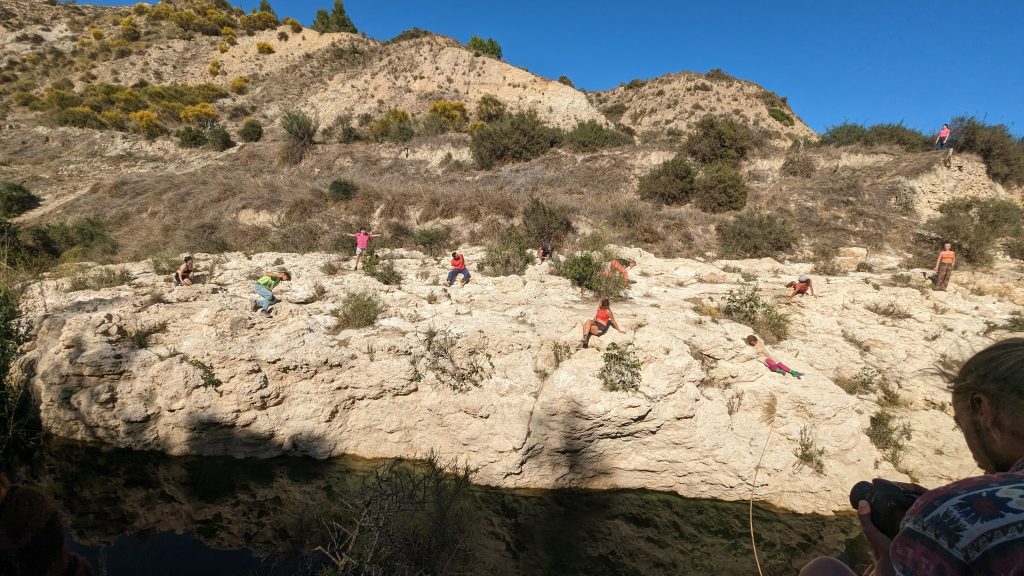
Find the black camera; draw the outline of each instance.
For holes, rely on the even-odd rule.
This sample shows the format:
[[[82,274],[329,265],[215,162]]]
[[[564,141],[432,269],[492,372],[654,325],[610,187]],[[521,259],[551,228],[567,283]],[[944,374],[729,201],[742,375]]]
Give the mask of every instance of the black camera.
[[[854,485],[850,493],[850,503],[855,510],[861,500],[867,501],[871,508],[871,521],[881,532],[890,538],[894,538],[899,531],[901,522],[909,509],[920,495],[916,492],[912,492],[891,481],[877,478],[870,482],[862,481]]]

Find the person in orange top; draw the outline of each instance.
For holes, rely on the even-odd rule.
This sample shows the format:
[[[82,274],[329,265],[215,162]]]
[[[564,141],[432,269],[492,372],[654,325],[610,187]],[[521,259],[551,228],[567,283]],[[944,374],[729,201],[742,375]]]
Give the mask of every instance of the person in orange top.
[[[609,326],[613,327],[621,333],[624,333],[617,324],[610,308],[609,298],[603,298],[600,302],[594,319],[586,321],[583,326],[583,337],[577,349],[588,348],[590,336],[603,336],[608,330]]]
[[[786,283],[786,288],[791,288],[792,292],[787,299],[789,303],[797,295],[803,296],[809,291],[813,298],[818,298],[817,297],[814,291],[813,283],[810,277],[806,275],[799,275],[798,281]]]
[[[631,283],[628,276],[628,271],[627,267],[632,267],[636,265],[635,259],[616,258],[610,261],[610,269],[607,274],[620,273],[625,283]]]
[[[452,252],[451,269],[447,278],[447,283],[450,288],[458,275],[463,275],[463,285],[469,282],[471,277],[465,264],[464,256],[460,253]]]
[[[945,243],[943,249],[939,254],[934,269],[935,275],[935,290],[942,291],[946,291],[956,259],[955,252],[951,250],[951,243]]]

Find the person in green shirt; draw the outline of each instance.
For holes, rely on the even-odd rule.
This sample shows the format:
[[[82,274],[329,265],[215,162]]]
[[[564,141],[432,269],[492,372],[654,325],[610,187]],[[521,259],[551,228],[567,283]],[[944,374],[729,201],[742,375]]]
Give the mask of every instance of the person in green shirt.
[[[252,312],[259,310],[262,315],[270,317],[271,315],[269,308],[273,300],[273,295],[272,291],[281,281],[290,281],[291,277],[287,269],[280,272],[269,272],[259,278],[254,285],[253,291],[260,297],[252,302]]]

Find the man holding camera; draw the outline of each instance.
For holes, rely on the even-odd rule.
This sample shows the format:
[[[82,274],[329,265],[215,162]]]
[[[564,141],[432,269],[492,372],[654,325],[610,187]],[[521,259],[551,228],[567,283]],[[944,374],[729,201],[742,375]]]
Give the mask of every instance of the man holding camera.
[[[976,462],[986,475],[964,479],[928,492],[919,486],[875,481],[875,485],[860,492],[856,486],[850,500],[856,498],[859,520],[875,560],[874,567],[867,572],[876,576],[956,576],[963,575],[1024,576],[1024,338],[1013,338],[992,345],[969,359],[951,381],[954,417]],[[852,576],[853,571],[834,558],[818,558],[803,568],[801,576],[838,575]],[[913,501],[895,534],[888,535],[879,527],[889,524],[887,516],[900,507],[891,504],[909,496]],[[886,486],[904,494],[881,495]]]

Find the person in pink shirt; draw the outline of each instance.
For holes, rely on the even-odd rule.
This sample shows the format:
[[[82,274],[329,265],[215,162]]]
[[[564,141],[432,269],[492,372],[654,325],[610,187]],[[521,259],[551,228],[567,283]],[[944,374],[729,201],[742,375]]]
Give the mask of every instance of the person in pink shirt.
[[[948,124],[943,124],[943,128],[939,132],[935,142],[936,149],[945,149],[947,145],[948,139],[950,135],[951,131]]]
[[[365,228],[361,227],[357,233],[347,233],[344,235],[355,238],[356,243],[356,247],[355,251],[356,255],[356,262],[353,269],[357,270],[363,253],[368,249],[369,239],[379,237],[382,235],[367,232]]]

